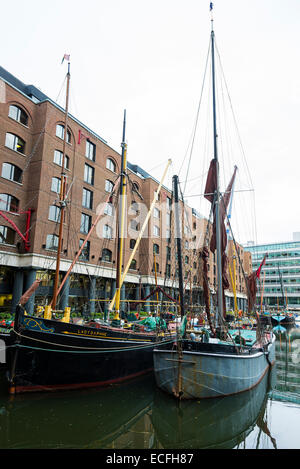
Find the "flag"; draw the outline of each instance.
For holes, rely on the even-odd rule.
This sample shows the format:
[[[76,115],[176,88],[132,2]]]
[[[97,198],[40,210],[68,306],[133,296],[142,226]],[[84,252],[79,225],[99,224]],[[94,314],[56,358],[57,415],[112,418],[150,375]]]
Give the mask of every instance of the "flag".
[[[261,270],[263,265],[265,265],[266,259],[268,257],[268,253],[267,255],[266,253],[259,267],[256,271],[255,273],[257,278],[261,278],[260,277]]]
[[[212,11],[213,7],[213,3],[211,1],[210,3],[210,11]]]
[[[63,60],[65,60],[69,61],[70,59],[70,55],[66,54],[64,54],[61,64],[65,61]]]

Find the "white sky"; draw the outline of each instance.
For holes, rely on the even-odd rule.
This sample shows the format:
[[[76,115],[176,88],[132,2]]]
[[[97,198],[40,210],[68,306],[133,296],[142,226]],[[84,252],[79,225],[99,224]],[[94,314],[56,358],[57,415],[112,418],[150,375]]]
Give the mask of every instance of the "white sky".
[[[63,53],[71,54],[71,91],[70,112],[107,141],[110,146],[119,151],[122,133],[123,109],[127,109],[127,127],[128,159],[160,179],[168,159],[172,157],[173,165],[166,184],[171,188],[171,176],[179,170],[188,147],[194,123],[201,90],[210,34],[209,1],[205,0],[71,0],[51,0],[51,2],[12,0],[1,5],[1,65],[25,83],[37,86],[49,97],[64,105],[63,86],[67,64],[61,65]],[[256,229],[249,234],[238,233],[237,240],[241,242],[253,239],[260,243],[292,240],[292,232],[300,231],[299,179],[300,175],[299,150],[300,66],[300,0],[214,0],[214,30],[230,95],[255,193]],[[251,223],[254,197],[252,192],[236,192],[234,202],[237,212],[233,211],[235,221]],[[200,147],[192,157],[191,170],[188,179],[199,177],[209,168]],[[248,189],[252,187],[248,178],[241,173],[244,167],[237,162],[240,172],[240,181],[236,189]],[[199,178],[188,189],[187,195],[200,194],[203,188]],[[196,199],[189,198],[189,205],[198,207]],[[252,206],[246,213],[246,196]],[[200,121],[200,130],[207,125]]]

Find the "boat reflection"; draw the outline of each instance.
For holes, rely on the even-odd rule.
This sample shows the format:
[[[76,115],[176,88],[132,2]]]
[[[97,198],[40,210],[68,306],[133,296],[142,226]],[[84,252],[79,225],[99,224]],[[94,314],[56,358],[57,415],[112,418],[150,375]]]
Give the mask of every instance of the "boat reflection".
[[[121,385],[116,385],[96,390],[88,390],[76,392],[59,392],[52,394],[41,393],[29,395],[18,395],[9,398],[4,394],[0,396],[0,448],[9,448],[109,448],[123,436],[128,434],[131,428],[151,409],[154,383],[152,374]],[[129,440],[119,443],[126,446]]]
[[[228,397],[195,401],[183,401],[179,403],[161,391],[156,393],[151,417],[156,437],[161,448],[193,449],[216,448],[230,449],[239,447],[256,426],[260,427],[258,433],[263,432],[271,438],[272,444],[276,448],[276,443],[270,435],[265,417],[265,413],[269,390],[273,387],[276,374],[273,368],[256,387],[247,392]]]
[[[0,392],[0,448],[46,448],[159,449],[238,448],[243,446],[246,439],[252,432],[258,438],[263,432],[271,441],[272,447],[276,447],[276,442],[270,434],[266,417],[266,408],[269,390],[274,386],[275,372],[274,368],[254,389],[234,396],[196,401],[178,401],[156,388],[153,374],[125,384],[94,390],[19,395],[8,397],[5,392]]]

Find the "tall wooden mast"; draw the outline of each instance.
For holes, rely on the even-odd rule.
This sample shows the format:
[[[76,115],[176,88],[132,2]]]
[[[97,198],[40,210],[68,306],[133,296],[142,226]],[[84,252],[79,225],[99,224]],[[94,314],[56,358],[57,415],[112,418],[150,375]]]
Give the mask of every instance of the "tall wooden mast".
[[[182,232],[180,219],[179,212],[179,207],[178,184],[178,176],[174,174],[173,179],[173,189],[175,208],[175,234],[177,253],[177,258],[179,278],[179,287],[180,303],[181,317],[185,316],[184,305],[184,287],[183,283],[182,260],[182,251],[181,240]]]
[[[55,277],[53,291],[53,296],[51,304],[52,308],[55,309],[57,300],[57,295],[59,278],[60,262],[62,246],[63,231],[63,227],[66,204],[66,175],[65,170],[66,148],[67,134],[68,114],[69,98],[70,76],[70,62],[68,61],[67,83],[66,90],[66,102],[65,113],[64,128],[63,149],[62,164],[60,189],[59,206],[60,210],[59,215],[60,219],[59,222],[59,234],[57,252]]]
[[[126,179],[127,161],[127,145],[125,141],[126,119],[126,110],[124,110],[123,131],[123,135],[121,147],[122,147],[121,171],[120,180],[120,188],[119,192],[120,196],[119,201],[119,209],[118,232],[118,242],[117,261],[116,284],[116,298],[114,320],[114,324],[118,326],[120,319],[119,313],[120,311],[121,287],[122,267],[124,255],[124,227],[125,221],[126,199],[126,187],[127,183]]]
[[[213,131],[214,151],[214,155],[216,171],[216,189],[214,198],[216,219],[216,237],[217,259],[217,267],[218,301],[218,312],[221,318],[223,314],[223,299],[222,276],[222,264],[221,241],[221,234],[220,211],[220,200],[219,177],[219,166],[218,153],[217,138],[216,107],[216,96],[215,73],[215,57],[214,53],[215,45],[214,47],[215,37],[213,27],[213,17],[211,23],[212,27],[211,32],[211,48],[212,70],[212,87],[213,109]],[[211,5],[211,11],[212,9],[212,3]]]

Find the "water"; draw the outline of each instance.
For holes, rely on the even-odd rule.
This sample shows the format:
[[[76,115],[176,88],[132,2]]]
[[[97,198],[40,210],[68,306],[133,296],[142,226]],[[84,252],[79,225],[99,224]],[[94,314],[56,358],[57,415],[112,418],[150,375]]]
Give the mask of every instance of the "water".
[[[0,384],[0,448],[18,449],[23,448],[50,448],[149,449],[153,450],[170,449],[230,448],[237,449],[300,449],[300,444],[300,336],[289,342],[279,338],[276,343],[276,365],[268,376],[254,389],[241,395],[204,401],[187,401],[179,403],[174,399],[157,389],[152,375],[121,385],[96,390],[33,394],[10,396],[6,394],[4,377],[2,372]]]

